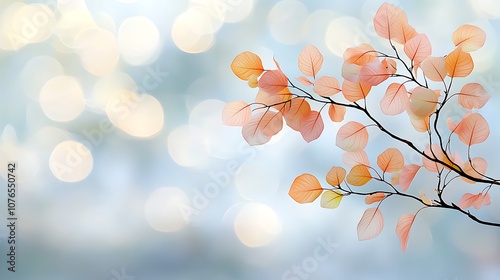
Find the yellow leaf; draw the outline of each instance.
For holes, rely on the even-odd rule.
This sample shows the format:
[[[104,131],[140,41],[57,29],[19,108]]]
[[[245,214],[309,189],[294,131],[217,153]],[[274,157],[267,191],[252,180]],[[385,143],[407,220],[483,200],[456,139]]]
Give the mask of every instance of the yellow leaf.
[[[321,207],[330,209],[334,209],[338,207],[341,201],[343,196],[341,192],[336,190],[330,190],[323,192],[323,193],[321,197]]]
[[[264,70],[260,57],[253,53],[248,51],[246,51],[236,56],[231,64],[231,68],[234,74],[238,77],[243,80],[247,80],[253,75],[260,76]]]

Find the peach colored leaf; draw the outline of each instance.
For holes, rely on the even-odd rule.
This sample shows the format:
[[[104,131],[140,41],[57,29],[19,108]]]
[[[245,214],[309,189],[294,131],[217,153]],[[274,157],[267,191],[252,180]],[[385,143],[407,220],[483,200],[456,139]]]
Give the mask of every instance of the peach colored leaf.
[[[415,130],[419,132],[425,132],[429,131],[430,127],[429,122],[429,116],[425,117],[427,118],[422,119],[412,115],[409,111],[408,114],[410,117],[410,121]]]
[[[253,145],[260,145],[266,143],[276,134],[281,130],[283,125],[283,121],[281,113],[271,111],[268,111],[252,116],[248,123],[243,126],[242,133],[244,138],[248,144]]]
[[[484,206],[490,205],[491,203],[491,199],[489,193],[484,193],[486,194],[480,194],[480,195],[473,203],[473,207],[478,210]]]
[[[386,194],[379,192],[369,195],[365,198],[365,202],[366,204],[370,204],[381,201],[382,200],[386,197]]]
[[[342,122],[346,113],[346,108],[343,106],[332,104],[329,107],[328,113],[330,118],[333,122]]]
[[[427,197],[423,191],[424,190],[420,190],[419,193],[420,198],[423,203],[430,206],[431,204],[432,206],[432,201]]]
[[[366,209],[362,217],[357,226],[358,240],[362,241],[363,240],[367,240],[372,239],[378,236],[381,232],[384,226],[384,221],[383,216],[378,208],[370,208]]]
[[[323,193],[321,197],[321,207],[330,209],[334,209],[338,207],[343,197],[342,193],[340,191],[336,190],[328,190],[324,192]]]
[[[353,64],[361,66],[374,61],[378,61],[378,54],[370,44],[363,43],[358,46],[347,48],[343,54],[344,62],[349,64]]]
[[[408,244],[410,230],[414,222],[416,215],[412,214],[405,214],[400,217],[400,218],[397,223],[396,228],[396,233],[399,239],[400,239],[400,243],[402,251],[405,252]]]
[[[342,92],[344,96],[348,101],[355,102],[362,99],[365,99],[366,97],[369,93],[371,89],[371,85],[368,84],[362,81],[356,82],[352,82],[348,80],[344,80],[342,86]]]
[[[403,167],[400,174],[399,175],[399,184],[405,193],[410,186],[418,171],[420,170],[421,166],[416,164],[410,164],[403,166]]]
[[[490,98],[489,94],[480,84],[476,83],[469,83],[464,85],[461,90],[458,96],[458,101],[461,106],[467,109],[471,110],[475,108],[478,109],[482,108]]]
[[[462,209],[466,209],[472,206],[476,209],[480,209],[484,206],[491,204],[491,200],[489,194],[487,193],[483,195],[482,193],[475,194],[475,195],[471,193],[465,193],[461,198],[458,203],[457,206],[461,208]]]
[[[407,104],[409,101],[408,93],[404,84],[392,83],[388,87],[384,96],[380,102],[381,111],[388,115],[397,115],[405,111]]]
[[[466,77],[471,73],[474,68],[474,64],[471,55],[468,53],[463,51],[459,45],[454,51],[453,51],[445,57],[445,60],[447,71],[448,76],[453,77]]]
[[[464,52],[469,52],[474,51],[480,48],[484,45],[486,38],[486,33],[479,27],[467,24],[464,24],[457,29],[452,35],[452,40],[455,46],[460,46]]]
[[[251,116],[251,110],[250,105],[242,101],[237,101],[233,102],[226,103],[223,109],[222,120],[224,125],[233,126],[242,126],[246,124],[250,120]]]
[[[385,58],[381,61],[382,65],[386,68],[387,73],[391,75],[396,73],[397,69],[397,64],[395,60],[390,58]]]
[[[303,138],[306,142],[310,142],[316,139],[320,136],[323,131],[324,127],[324,124],[321,115],[318,111],[310,111],[301,121],[300,128],[300,132]]]
[[[465,163],[462,169],[467,174],[475,178],[480,179],[484,177],[482,176],[486,173],[487,167],[487,162],[484,158],[480,157],[475,157]],[[475,182],[469,179],[462,176],[461,178],[465,181],[469,183],[475,183]]]
[[[392,72],[392,69],[389,69],[387,63],[383,63],[378,61],[373,61],[361,67],[359,74],[359,79],[369,85],[374,86],[379,84],[388,79],[391,74],[389,70]]]
[[[395,186],[399,185],[399,181],[401,170],[393,172],[391,174],[391,184]]]
[[[284,89],[287,88],[288,84],[288,80],[284,73],[280,70],[269,70],[264,73],[259,80],[258,84],[259,88],[270,94],[274,94],[278,93]]]
[[[287,125],[291,128],[299,132],[301,128],[301,123],[304,118],[311,112],[311,108],[308,102],[303,98],[293,98],[289,103],[285,104],[285,109],[283,110],[283,114],[285,118]]]
[[[346,170],[342,167],[337,166],[333,166],[329,171],[326,176],[326,182],[332,186],[338,186],[344,181],[346,174]]]
[[[376,13],[373,21],[375,30],[378,35],[383,38],[391,40],[395,39],[394,40],[399,43],[403,43],[402,41],[404,37],[403,31],[408,23],[407,22],[407,16],[403,10],[391,4],[385,3],[379,7]]]
[[[412,61],[414,61],[415,65],[419,65],[422,61],[431,55],[432,50],[430,42],[428,38],[425,34],[418,34],[404,44],[404,51],[408,58]]]
[[[424,153],[432,158],[439,159],[439,160],[443,159],[444,155],[444,154],[439,145],[435,144],[430,145],[428,144],[424,150]],[[432,172],[437,172],[442,166],[441,164],[437,164],[437,163],[423,156],[422,159],[423,166],[429,171]],[[431,149],[432,146],[432,151]]]
[[[301,52],[299,56],[298,63],[299,68],[302,73],[307,76],[311,76],[315,78],[317,73],[322,66],[323,61],[323,57],[319,50],[313,45],[307,45]]]
[[[402,154],[398,149],[394,148],[388,148],[377,157],[377,164],[380,169],[384,172],[389,172],[389,173],[401,170],[403,168],[404,164],[404,158]]]
[[[418,87],[413,90],[411,95],[409,99],[408,108],[407,108],[416,118],[423,119],[425,118],[435,111],[438,101],[438,97],[434,91],[430,89],[422,87]]]
[[[254,74],[253,74],[248,78],[248,82],[247,82],[250,88],[254,88],[258,87],[258,75]]]
[[[362,66],[354,64],[352,64],[344,62],[342,68],[342,76],[344,79],[354,83],[357,83],[359,80],[359,74],[362,67]]]
[[[366,147],[368,140],[368,133],[365,126],[362,124],[354,121],[350,121],[342,126],[337,132],[336,141],[336,145],[340,148],[345,151],[351,152],[355,151],[362,150]]]
[[[413,38],[418,35],[418,34],[414,28],[406,22],[401,25],[401,31],[395,32],[399,35],[394,38],[394,42],[395,41],[401,44],[404,44]]]
[[[314,83],[313,91],[317,94],[321,96],[331,96],[341,91],[341,89],[338,81],[336,78],[327,76],[323,76],[315,80],[315,85]]]
[[[231,68],[234,74],[238,77],[243,80],[247,80],[253,75],[259,76],[263,73],[264,69],[260,57],[252,52],[247,51],[240,54],[235,57],[231,64]]]
[[[429,79],[433,81],[439,82],[443,81],[447,74],[447,68],[446,64],[445,59],[444,57],[432,57],[430,56],[425,59],[422,62],[420,66],[425,76]]]
[[[370,173],[368,167],[364,165],[356,165],[351,169],[346,178],[347,182],[351,185],[356,186],[363,186],[373,178]]]
[[[343,153],[342,158],[345,165],[352,168],[353,167],[357,165],[361,165],[370,166],[370,164],[367,153],[363,150],[360,150],[352,152],[347,152]]]
[[[301,84],[305,86],[310,86],[314,84],[307,78],[303,76],[299,76],[301,77],[297,77],[296,80],[300,82]]]
[[[488,124],[484,117],[478,113],[473,113],[464,117],[455,127],[452,132],[458,135],[459,140],[465,144],[469,146],[480,143],[484,142],[488,138],[490,131]]]
[[[323,191],[320,183],[317,178],[313,175],[305,173],[295,178],[291,186],[288,194],[297,202],[302,204],[303,203],[309,203],[313,202],[316,198],[320,196]]]
[[[273,56],[273,60],[278,70],[281,70],[280,64],[278,62],[275,57],[276,56]]]

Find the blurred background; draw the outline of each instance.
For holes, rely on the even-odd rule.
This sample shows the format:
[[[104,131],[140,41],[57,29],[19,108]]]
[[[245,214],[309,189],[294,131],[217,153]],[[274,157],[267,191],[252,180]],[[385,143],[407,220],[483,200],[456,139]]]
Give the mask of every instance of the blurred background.
[[[420,206],[409,200],[389,199],[381,207],[386,227],[377,239],[358,242],[355,228],[366,207],[362,198],[347,197],[336,210],[322,209],[318,202],[299,206],[287,194],[292,180],[301,173],[313,173],[325,184],[324,176],[333,165],[342,165],[342,152],[335,145],[335,132],[342,124],[327,122],[322,138],[307,144],[298,133],[286,128],[268,144],[250,148],[242,138],[240,128],[222,126],[221,113],[225,102],[240,100],[251,102],[257,91],[233,75],[229,66],[234,57],[245,50],[259,54],[266,69],[274,68],[273,56],[290,78],[298,77],[297,57],[308,43],[317,46],[325,58],[320,74],[340,77],[344,49],[365,42],[389,53],[387,42],[376,37],[371,20],[383,1],[211,0],[65,0],[19,1],[1,0],[0,5],[0,184],[6,186],[7,161],[17,161],[17,273],[6,271],[8,227],[0,226],[0,279],[47,279],[180,280],[203,279],[218,280],[293,279],[500,279],[500,229],[479,225],[458,213],[436,209],[421,211],[413,227],[406,253],[402,253],[394,228],[400,215],[415,212]],[[492,126],[490,138],[471,152],[488,160],[488,175],[499,178],[500,160],[495,154],[500,135],[497,127],[500,84],[499,56],[500,2],[491,0],[394,1],[387,1],[406,10],[411,25],[431,39],[434,56],[444,56],[452,50],[451,33],[465,22],[479,26],[488,34],[485,46],[472,54],[476,65],[472,75],[455,83],[456,90],[469,81],[479,82],[493,96],[481,112]],[[426,147],[426,135],[412,132],[406,114],[388,118],[377,108],[386,84],[372,90],[370,109],[390,128],[411,139],[418,147]],[[406,163],[420,163],[420,158],[371,128],[368,150],[372,163],[384,148],[396,146],[404,151]],[[487,220],[500,221],[500,193],[491,189],[492,204],[474,213]],[[416,194],[422,189],[432,198],[436,178],[423,170],[408,192]],[[483,187],[457,182],[446,196],[456,202],[464,192],[480,192]],[[7,190],[0,188],[0,224],[7,224]],[[451,103],[445,115],[455,119],[466,113]],[[368,121],[355,112],[348,112],[345,120]],[[365,187],[369,191],[381,186],[373,182]]]

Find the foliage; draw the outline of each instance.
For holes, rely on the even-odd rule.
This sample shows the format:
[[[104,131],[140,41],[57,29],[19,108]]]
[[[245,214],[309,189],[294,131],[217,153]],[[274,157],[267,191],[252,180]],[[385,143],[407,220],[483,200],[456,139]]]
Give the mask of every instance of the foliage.
[[[468,76],[475,67],[470,53],[482,47],[487,35],[478,27],[466,24],[459,27],[451,36],[455,48],[445,56],[432,56],[432,47],[427,35],[418,33],[410,24],[404,11],[386,2],[378,10],[373,21],[376,33],[381,37],[388,40],[392,54],[379,51],[365,43],[349,48],[344,52],[341,83],[336,77],[318,75],[323,65],[323,57],[319,49],[311,45],[306,46],[299,55],[298,66],[303,76],[296,78],[301,87],[286,76],[276,61],[276,69],[264,69],[260,57],[250,52],[243,52],[234,59],[231,68],[237,77],[248,82],[251,88],[259,87],[254,103],[248,104],[242,101],[230,102],[224,108],[223,123],[232,126],[241,126],[244,139],[251,145],[265,144],[275,135],[281,131],[284,123],[301,134],[305,141],[310,142],[320,137],[325,125],[323,119],[326,110],[331,122],[343,122],[347,109],[361,111],[369,121],[367,125],[356,121],[347,121],[338,129],[335,144],[344,151],[343,160],[349,171],[340,166],[333,166],[326,175],[327,188],[312,174],[302,174],[293,181],[289,194],[297,203],[309,203],[321,196],[321,207],[333,209],[337,208],[345,196],[365,196],[365,204],[377,203],[376,207],[368,208],[360,219],[357,228],[359,240],[372,239],[379,235],[385,225],[380,206],[389,197],[411,198],[424,206],[414,214],[404,214],[396,224],[396,233],[400,240],[402,250],[406,251],[411,227],[420,211],[427,208],[443,208],[459,211],[480,224],[496,226],[500,224],[480,219],[466,210],[472,206],[477,210],[491,203],[489,192],[493,185],[500,185],[499,181],[486,175],[487,163],[484,158],[471,156],[471,146],[484,142],[490,134],[488,123],[478,111],[491,97],[479,83],[468,83],[457,92],[452,86],[454,79]],[[417,131],[428,135],[428,144],[423,150],[394,131],[389,130],[370,112],[369,107],[378,97],[381,112],[389,116],[395,116],[406,112],[411,125]],[[406,164],[402,152],[395,148],[389,148],[376,157],[376,165],[371,164],[365,149],[369,141],[368,127],[376,127],[396,142],[402,143],[422,157],[422,164]],[[418,197],[407,192],[418,172],[423,169],[436,174],[437,178],[435,193],[429,198],[421,190]],[[458,202],[449,201],[442,195],[457,177],[469,183],[478,183],[484,187],[479,193],[464,193]],[[469,111],[457,124],[450,119],[442,120],[443,109],[453,99],[457,99],[458,104]],[[458,151],[452,150],[453,135],[466,146],[467,154],[466,161],[462,160]],[[364,192],[354,188],[363,186],[373,180],[380,182],[382,187],[378,191]],[[377,96],[373,89],[389,79],[394,81],[387,86],[384,96]],[[438,129],[444,121],[450,130],[445,132]],[[312,110],[311,103],[320,104],[320,110]],[[435,84],[443,86],[439,89],[434,88]]]

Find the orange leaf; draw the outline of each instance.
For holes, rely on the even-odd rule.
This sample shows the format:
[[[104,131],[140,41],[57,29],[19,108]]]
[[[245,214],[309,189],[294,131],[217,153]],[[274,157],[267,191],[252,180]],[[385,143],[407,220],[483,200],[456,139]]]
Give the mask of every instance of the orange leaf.
[[[249,87],[254,88],[258,87],[258,76],[255,74],[251,75],[248,79],[248,83]]]
[[[474,65],[471,55],[468,53],[463,51],[460,46],[453,51],[445,57],[446,66],[447,70],[447,74],[451,77],[466,77],[473,71]]]
[[[466,209],[472,206],[474,206],[474,208],[479,209],[483,207],[484,206],[491,204],[491,200],[489,194],[487,193],[483,195],[482,193],[479,193],[475,195],[471,193],[465,193],[461,198],[458,203],[457,206],[461,208],[462,209]]]
[[[300,132],[303,138],[306,142],[310,142],[316,139],[320,136],[323,131],[324,127],[324,124],[321,115],[318,111],[311,111],[306,115],[305,115],[301,122],[300,127]]]
[[[430,89],[422,87],[418,87],[413,90],[411,95],[409,99],[410,101],[408,104],[408,110],[417,118],[421,119],[425,118],[435,111],[438,101],[438,97],[434,91]]]
[[[368,140],[368,133],[365,126],[362,124],[354,121],[350,121],[342,126],[337,132],[336,141],[336,145],[343,150],[351,152],[354,151],[362,150],[366,147]]]
[[[231,68],[234,74],[238,77],[243,80],[247,80],[253,75],[259,76],[263,73],[264,69],[260,57],[252,52],[247,51],[237,55],[231,64]]]
[[[384,226],[384,220],[382,214],[378,208],[368,208],[364,213],[362,217],[357,226],[358,240],[362,241],[363,240],[367,240],[372,239],[378,236],[382,230]]]
[[[412,61],[414,61],[415,65],[419,65],[425,59],[431,55],[432,50],[430,42],[428,38],[425,34],[418,34],[404,44],[404,51],[408,58]]]
[[[406,108],[406,106],[409,100],[408,94],[406,88],[404,84],[392,83],[388,87],[384,96],[380,102],[381,111],[388,115],[397,115],[403,112]]]
[[[284,89],[287,88],[288,84],[288,80],[287,78],[281,70],[270,70],[265,72],[259,80],[258,84],[259,88],[267,92],[267,93],[274,94],[278,93]]]
[[[378,192],[370,195],[365,198],[365,202],[366,204],[370,204],[381,201],[382,200],[386,197],[386,194]]]
[[[296,202],[301,203],[309,203],[313,202],[316,198],[320,196],[323,190],[318,180],[315,176],[306,173],[299,176],[294,180],[288,193]]]
[[[466,162],[463,168],[463,171],[467,174],[475,178],[481,179],[485,173],[487,169],[487,163],[485,159],[480,157],[476,157]],[[475,183],[475,182],[471,180],[464,177],[461,177],[463,180],[469,183]]]
[[[350,171],[347,176],[347,183],[354,186],[363,186],[373,178],[370,173],[368,167],[364,165],[355,165]]]
[[[250,120],[251,116],[251,110],[250,106],[246,103],[242,101],[236,101],[234,102],[230,102],[225,105],[223,109],[222,120],[224,125],[233,126],[242,126],[246,124]]]
[[[419,165],[414,164],[404,165],[399,175],[399,186],[400,184],[402,190],[406,192],[407,190],[410,186],[418,171],[420,170],[421,166]]]
[[[400,240],[400,244],[403,252],[405,252],[408,243],[410,230],[415,219],[416,215],[412,214],[405,214],[401,216],[401,217],[398,221],[396,227],[396,233],[398,237]]]
[[[361,67],[359,74],[359,79],[369,85],[375,86],[381,83],[389,78],[393,69],[389,69],[387,62],[385,63],[377,61],[373,61]]]
[[[282,116],[280,112],[266,111],[266,112],[255,115],[251,117],[250,121],[243,126],[242,133],[244,138],[248,144],[253,145],[260,145],[266,143],[276,134],[281,130],[283,125],[283,121]]]
[[[271,94],[261,89],[260,88],[256,96],[255,101],[256,103],[260,103],[264,104],[268,106],[272,106],[276,104],[280,103],[284,101],[290,100],[292,96],[288,88],[285,88],[285,89],[276,94],[276,93]],[[277,110],[283,106],[277,106]]]
[[[458,101],[461,106],[467,109],[471,110],[475,108],[479,109],[483,107],[489,99],[490,97],[489,93],[478,83],[469,83],[463,86],[458,96]]]
[[[355,102],[362,99],[365,99],[366,97],[369,93],[371,89],[371,85],[368,84],[362,81],[356,82],[352,82],[348,80],[344,80],[342,86],[342,92],[344,96],[348,101]]]
[[[329,171],[326,176],[326,181],[332,186],[339,186],[344,180],[346,175],[346,171],[344,168],[336,166],[333,166]]]
[[[369,160],[367,154],[364,150],[357,150],[359,151],[349,152],[345,152],[342,156],[343,161],[345,165],[352,168],[353,167],[357,165],[361,165],[370,166]]]
[[[307,78],[303,76],[299,76],[301,77],[297,77],[296,80],[300,82],[301,84],[305,86],[310,86],[314,84]]]
[[[377,157],[377,164],[382,171],[385,172],[391,172],[398,171],[402,169],[404,165],[404,158],[402,154],[398,149],[394,148],[388,148]]]
[[[315,80],[315,85],[314,83],[313,91],[317,94],[321,96],[331,96],[341,91],[341,89],[338,80],[333,77],[323,76]]]
[[[460,141],[469,146],[480,143],[484,142],[488,138],[490,131],[488,124],[484,117],[478,113],[473,113],[464,117],[456,126],[452,131],[458,135]]]
[[[303,98],[293,98],[289,103],[285,104],[284,115],[287,125],[291,128],[299,132],[301,128],[301,123],[304,118],[311,112],[310,104]]]
[[[399,43],[404,43],[405,35],[403,30],[407,29],[407,16],[403,10],[388,3],[383,3],[380,7],[376,13],[373,21],[375,30],[378,35],[383,38],[391,40],[394,40]]]
[[[460,46],[464,52],[469,52],[474,51],[480,48],[484,45],[486,38],[486,33],[480,28],[476,26],[466,24],[459,27],[452,35],[452,40],[455,46]]]
[[[439,82],[443,81],[446,76],[447,72],[447,68],[446,64],[445,59],[444,57],[432,57],[430,56],[425,59],[422,62],[420,66],[421,67],[424,74],[427,78],[433,81]]]
[[[401,30],[396,33],[400,35],[396,37],[393,40],[401,44],[404,44],[413,38],[418,35],[418,34],[415,29],[406,22],[400,26]]]
[[[340,122],[344,120],[344,117],[346,113],[346,108],[343,106],[332,104],[329,107],[328,113],[330,118],[333,122]]]
[[[298,65],[300,70],[303,74],[307,76],[311,76],[315,78],[317,73],[320,69],[322,65],[323,61],[323,57],[319,50],[313,45],[307,45],[301,52],[299,56]]]
[[[352,64],[344,62],[342,68],[342,77],[346,80],[351,82],[356,83],[359,81],[359,74],[362,67],[362,66],[354,64]]]
[[[346,49],[343,55],[345,63],[358,65],[362,66],[374,61],[378,61],[378,54],[371,45],[364,43],[360,44],[360,45]]]
[[[429,122],[429,116],[423,119],[417,117],[411,114],[411,112],[407,112],[410,117],[410,121],[415,130],[419,132],[425,132],[429,131],[430,127]]]

